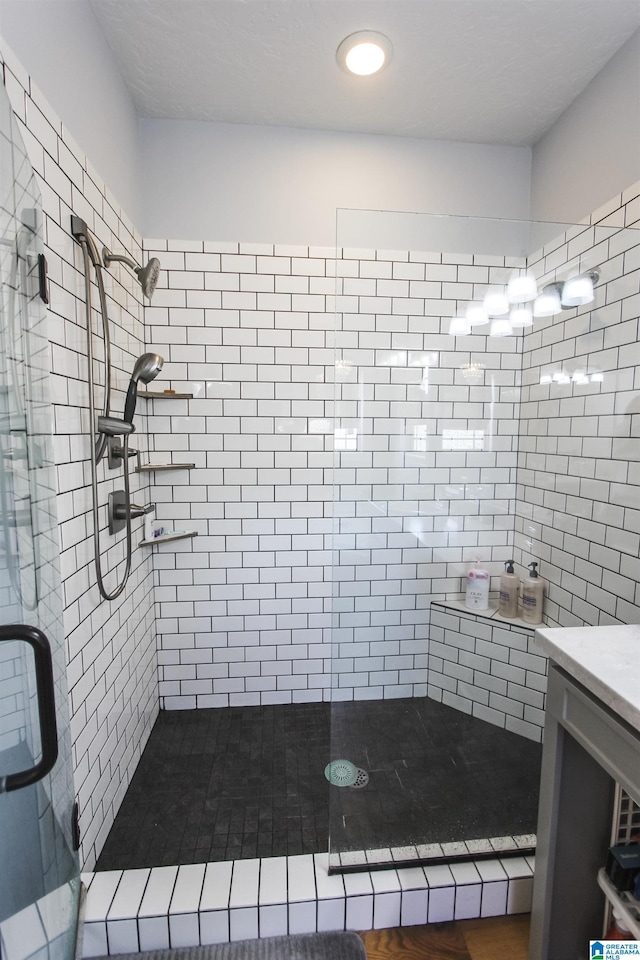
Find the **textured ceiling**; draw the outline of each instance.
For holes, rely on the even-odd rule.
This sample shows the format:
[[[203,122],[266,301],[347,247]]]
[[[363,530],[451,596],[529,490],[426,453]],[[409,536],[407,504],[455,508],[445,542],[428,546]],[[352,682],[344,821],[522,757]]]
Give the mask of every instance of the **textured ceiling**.
[[[141,116],[274,125],[527,146],[537,141],[640,24],[640,0],[90,0]],[[391,38],[395,53],[389,68],[373,78],[353,78],[338,68],[334,51],[345,36],[360,29],[377,30]]]

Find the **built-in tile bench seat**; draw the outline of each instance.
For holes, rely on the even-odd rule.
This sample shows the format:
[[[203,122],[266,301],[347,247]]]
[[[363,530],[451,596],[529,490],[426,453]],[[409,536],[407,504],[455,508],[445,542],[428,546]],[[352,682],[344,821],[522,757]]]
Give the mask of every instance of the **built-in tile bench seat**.
[[[328,875],[328,854],[309,855],[83,874],[87,892],[83,933],[83,957],[229,942],[288,934],[338,930],[364,930],[530,912],[533,877],[533,856],[486,859],[475,861]]]
[[[539,648],[535,636],[535,628],[519,618],[511,620],[498,615],[496,601],[491,602],[489,612],[466,610],[462,598],[431,602],[428,672],[428,697],[537,742],[542,740],[548,664],[547,658]]]

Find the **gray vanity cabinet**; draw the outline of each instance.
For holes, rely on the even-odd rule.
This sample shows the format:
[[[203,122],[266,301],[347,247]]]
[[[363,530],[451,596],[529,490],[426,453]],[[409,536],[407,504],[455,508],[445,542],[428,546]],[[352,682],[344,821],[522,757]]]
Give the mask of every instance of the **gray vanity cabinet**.
[[[605,900],[597,881],[598,870],[604,866],[611,839],[615,781],[633,798],[640,803],[640,733],[556,664],[550,664],[543,756],[529,960],[578,960],[589,956],[589,940],[602,937]]]

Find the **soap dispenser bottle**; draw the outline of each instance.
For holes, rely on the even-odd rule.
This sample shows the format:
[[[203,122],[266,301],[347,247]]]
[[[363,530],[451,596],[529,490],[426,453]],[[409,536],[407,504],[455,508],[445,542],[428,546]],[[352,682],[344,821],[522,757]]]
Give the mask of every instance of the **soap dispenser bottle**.
[[[518,614],[518,605],[520,582],[519,576],[514,572],[513,559],[505,562],[505,572],[500,576],[499,599],[499,615],[505,618],[516,618]]]
[[[469,609],[474,610],[481,610],[485,611],[489,609],[489,595],[490,575],[489,571],[481,567],[479,559],[477,559],[475,566],[470,569],[467,575],[466,582],[465,606]]]
[[[529,577],[523,581],[523,608],[522,617],[525,622],[532,624],[540,624],[542,621],[542,614],[544,590],[544,580],[540,578],[537,571],[538,563],[533,562],[528,565],[530,569]]]

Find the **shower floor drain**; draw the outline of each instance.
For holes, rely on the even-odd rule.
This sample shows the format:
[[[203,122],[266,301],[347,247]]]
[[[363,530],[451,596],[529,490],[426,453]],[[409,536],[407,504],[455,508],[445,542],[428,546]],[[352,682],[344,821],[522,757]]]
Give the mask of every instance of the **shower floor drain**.
[[[369,774],[365,770],[361,768],[357,768],[357,777],[355,781],[351,786],[354,788],[361,788],[366,786],[369,782]]]
[[[351,761],[343,759],[338,759],[329,763],[325,768],[324,774],[327,780],[333,785],[341,787],[351,787],[358,788],[366,786],[369,781],[369,776],[367,772],[361,768],[356,767]]]

